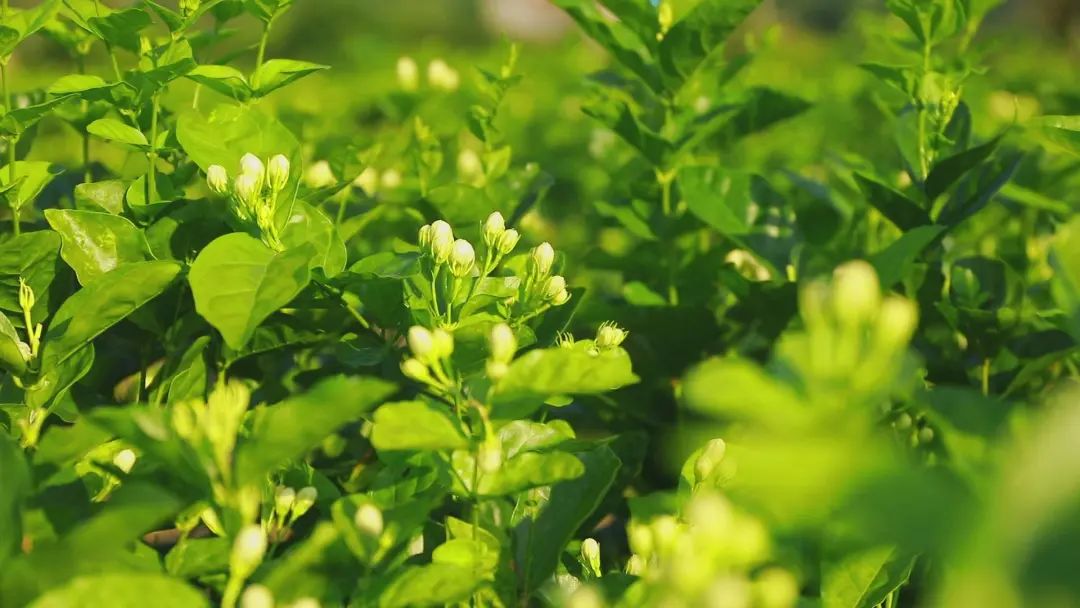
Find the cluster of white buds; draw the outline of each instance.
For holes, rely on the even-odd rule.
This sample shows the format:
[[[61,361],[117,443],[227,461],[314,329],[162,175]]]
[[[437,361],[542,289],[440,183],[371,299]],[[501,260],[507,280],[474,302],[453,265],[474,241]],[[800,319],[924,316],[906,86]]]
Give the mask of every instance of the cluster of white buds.
[[[285,189],[289,181],[291,168],[289,159],[281,154],[273,156],[265,165],[259,157],[247,152],[240,160],[240,172],[230,184],[228,171],[222,165],[211,165],[207,170],[207,185],[212,193],[231,199],[230,209],[238,220],[257,228],[264,242],[272,248],[281,250],[282,246],[275,220],[278,197]]]
[[[454,350],[454,341],[451,333],[441,328],[430,330],[421,326],[413,326],[408,331],[407,340],[412,356],[404,360],[401,365],[402,372],[406,377],[425,384],[439,391],[449,391],[455,385],[451,380],[448,370],[451,356]]]
[[[505,322],[494,325],[489,335],[489,348],[490,354],[486,366],[487,374],[494,382],[505,376],[517,350],[517,340],[513,331]]]
[[[555,250],[549,243],[544,242],[532,249],[527,263],[528,273],[524,297],[526,301],[537,296],[543,305],[560,306],[568,302],[571,296],[568,290],[565,278],[560,275],[550,275],[555,259]]]
[[[306,486],[297,491],[293,488],[285,486],[280,486],[275,490],[271,514],[268,522],[268,527],[288,528],[311,509],[318,496],[317,490],[312,486]]]

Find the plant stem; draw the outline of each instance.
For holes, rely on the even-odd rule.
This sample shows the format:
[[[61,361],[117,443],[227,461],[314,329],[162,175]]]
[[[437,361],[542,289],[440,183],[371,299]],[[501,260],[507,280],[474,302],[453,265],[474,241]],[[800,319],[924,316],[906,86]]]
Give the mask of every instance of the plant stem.
[[[981,371],[981,388],[983,396],[989,396],[989,388],[991,365],[991,360],[989,357],[985,357],[982,364]]]
[[[235,608],[243,587],[243,579],[231,575],[228,579],[224,590],[221,604],[222,608]]]
[[[265,60],[266,49],[273,24],[274,19],[272,16],[264,28],[260,40],[257,53],[255,70],[251,79],[253,89],[259,89],[260,72]]]
[[[9,184],[15,184],[16,178],[16,159],[18,138],[13,135],[7,138],[7,158],[9,174]],[[10,112],[13,108],[12,98],[9,86],[6,60],[0,62],[0,88],[2,92],[5,107],[5,111]],[[13,226],[14,233],[17,237],[21,233],[20,218],[22,201],[18,201],[12,206]],[[7,5],[7,0],[3,0],[1,19],[6,20],[8,10]],[[17,188],[13,195],[18,197]]]
[[[155,92],[152,97],[150,144],[150,150],[147,154],[148,163],[146,204],[152,203],[157,195],[156,172],[156,162],[158,158],[156,143],[158,136],[158,122],[160,110],[160,92]]]
[[[921,177],[924,181],[928,177],[929,169],[929,157],[927,143],[926,123],[927,113],[925,95],[925,91],[920,87],[917,124],[918,132],[918,152]],[[929,72],[931,67],[931,52],[932,44],[928,41],[924,43],[923,52],[922,81],[925,82],[926,76]]]

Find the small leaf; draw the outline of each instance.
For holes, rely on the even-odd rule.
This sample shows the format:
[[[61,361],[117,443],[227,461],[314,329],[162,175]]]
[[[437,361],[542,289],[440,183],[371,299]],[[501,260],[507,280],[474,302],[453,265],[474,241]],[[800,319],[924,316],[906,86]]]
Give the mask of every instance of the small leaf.
[[[889,289],[907,275],[907,271],[924,249],[937,239],[945,230],[944,226],[931,225],[916,228],[906,232],[899,238],[883,250],[871,256],[869,260],[876,269],[881,285],[885,290]]]
[[[868,203],[877,209],[888,219],[902,230],[907,231],[922,226],[932,224],[929,214],[916,203],[899,192],[889,187],[872,177],[856,172],[854,176]]]
[[[243,73],[235,68],[225,65],[200,65],[188,72],[185,77],[238,101],[245,101],[251,97],[251,90]]]
[[[94,121],[86,128],[89,133],[106,140],[142,149],[149,149],[149,144],[145,135],[140,131],[115,119],[107,118]]]
[[[543,400],[555,396],[605,393],[638,382],[639,378],[632,372],[630,357],[623,349],[615,349],[591,353],[583,348],[556,348],[534,350],[517,359],[510,365],[507,373],[496,386],[493,416],[512,418],[510,411],[520,415],[519,408],[534,410]]]
[[[928,201],[933,201],[966,173],[980,164],[992,154],[1004,136],[1000,135],[985,144],[978,146],[944,159],[935,164],[926,181],[925,188],[926,196]]]
[[[320,71],[329,69],[329,66],[302,61],[286,59],[271,59],[263,64],[253,77],[253,82],[255,86],[255,93],[257,97],[262,97],[299,79]]]

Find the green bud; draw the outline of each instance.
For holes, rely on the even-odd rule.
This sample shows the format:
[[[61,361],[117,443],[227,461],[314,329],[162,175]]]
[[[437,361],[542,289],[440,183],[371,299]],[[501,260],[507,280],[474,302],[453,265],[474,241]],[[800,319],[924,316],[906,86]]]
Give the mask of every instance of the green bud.
[[[489,434],[484,440],[478,450],[478,465],[483,472],[488,473],[493,473],[499,470],[501,466],[503,457],[501,442],[497,435]]]
[[[267,177],[270,188],[275,194],[283,190],[288,182],[290,173],[290,162],[288,158],[282,154],[278,154],[270,159],[267,171]]]
[[[119,470],[126,474],[130,472],[136,462],[137,457],[134,451],[130,449],[123,449],[114,456],[113,463]]]
[[[430,224],[426,224],[420,228],[418,232],[418,245],[422,253],[428,253],[430,249],[432,237],[432,227]]]
[[[292,488],[283,486],[276,489],[275,496],[275,504],[274,508],[276,513],[281,517],[287,517],[291,512],[295,502],[296,496],[296,491]]]
[[[380,509],[373,504],[369,503],[364,503],[359,507],[354,516],[354,522],[359,531],[367,537],[377,538],[382,535],[384,524],[383,514]]]
[[[398,59],[396,66],[397,77],[399,85],[404,91],[415,91],[419,85],[419,69],[417,64],[411,57],[403,56]]]
[[[475,252],[473,246],[467,241],[463,239],[459,239],[454,242],[449,258],[449,263],[451,271],[455,276],[461,278],[470,275],[475,265]]]
[[[448,223],[442,220],[437,220],[431,224],[432,229],[431,231],[430,252],[436,263],[441,265],[448,260],[454,247],[454,238],[452,229]]]
[[[828,300],[829,289],[827,285],[821,282],[813,282],[808,284],[799,291],[799,307],[802,318],[808,326],[817,326],[824,322],[826,318],[825,313]]]
[[[674,516],[667,515],[663,515],[656,518],[651,522],[649,527],[652,535],[652,538],[655,549],[658,553],[665,554],[673,547],[679,535],[680,529],[679,523]]]
[[[553,248],[549,243],[545,242],[533,248],[531,255],[530,262],[531,266],[538,276],[546,276],[551,270],[554,260],[555,253]]]
[[[230,568],[233,574],[243,579],[251,575],[262,561],[267,549],[267,537],[262,527],[256,524],[248,524],[237,535],[233,545],[230,560]]]
[[[723,459],[726,453],[726,443],[720,438],[710,440],[702,450],[695,462],[694,468],[696,481],[700,483],[712,476]]]
[[[598,577],[602,575],[600,555],[600,547],[598,541],[592,538],[586,538],[581,545],[581,558],[583,563],[587,565],[593,575]]]
[[[240,598],[240,608],[274,608],[275,601],[272,592],[265,586],[256,584],[246,588]]]
[[[913,422],[912,417],[906,413],[902,413],[895,419],[894,424],[895,428],[902,431],[912,428]]]
[[[180,0],[179,7],[183,15],[187,16],[192,14],[198,10],[202,0]]]
[[[891,349],[900,348],[909,342],[916,328],[918,321],[918,311],[916,305],[911,301],[899,296],[889,296],[882,302],[876,324],[875,334],[880,343],[885,347]]]
[[[935,434],[932,428],[928,427],[924,427],[918,430],[918,442],[922,444],[929,444],[934,440]]]
[[[261,182],[265,176],[265,167],[262,161],[255,155],[251,153],[245,153],[242,157],[240,162],[242,175],[253,175]]]
[[[432,332],[432,337],[434,346],[433,355],[436,359],[442,360],[450,357],[454,351],[454,342],[453,335],[444,329],[438,328]]]
[[[227,170],[223,166],[214,164],[207,168],[207,187],[214,193],[220,196],[226,196],[229,192],[229,180]]]
[[[543,298],[548,301],[552,301],[556,299],[564,292],[566,292],[566,283],[565,278],[559,275],[555,275],[548,278],[543,288]]]
[[[839,321],[851,326],[857,326],[873,318],[877,315],[881,299],[880,284],[875,270],[869,263],[861,260],[854,260],[838,267],[834,272],[832,290],[832,306]]]
[[[410,349],[414,356],[422,361],[432,361],[435,347],[433,337],[431,332],[422,326],[413,326],[408,330],[407,341]]]
[[[33,309],[36,302],[36,297],[33,289],[20,275],[19,280],[19,293],[18,295],[20,308],[26,313]],[[28,326],[27,331],[32,330]]]
[[[498,252],[503,255],[509,254],[516,246],[520,239],[520,235],[516,229],[508,229],[501,234],[496,245]]]
[[[261,187],[260,178],[253,174],[246,173],[237,177],[234,182],[234,192],[238,200],[249,210],[254,210],[259,200]]]
[[[659,29],[659,37],[663,37],[670,29],[674,22],[674,12],[670,0],[662,0],[658,8],[658,13],[657,13]]]
[[[513,331],[506,323],[500,323],[493,326],[489,338],[489,346],[491,354],[491,360],[505,364],[509,363],[513,358],[517,349],[517,342]]]
[[[505,225],[505,221],[501,213],[496,211],[490,214],[484,223],[482,229],[484,244],[491,250],[497,250],[500,238],[506,230]]]
[[[596,345],[599,349],[611,349],[620,346],[626,339],[628,332],[620,328],[613,322],[603,322],[598,329],[595,341]]]
[[[318,494],[317,490],[311,486],[306,486],[298,491],[293,505],[293,518],[299,518],[308,512],[314,504],[317,498]]]
[[[401,364],[401,371],[406,377],[419,382],[433,384],[436,383],[427,365],[415,358],[407,358]]]
[[[644,573],[646,565],[645,561],[638,554],[632,554],[627,562],[623,571],[628,575],[640,577]]]
[[[144,36],[140,36],[139,41],[139,56],[146,56],[150,54],[153,49],[153,45],[148,37]]]

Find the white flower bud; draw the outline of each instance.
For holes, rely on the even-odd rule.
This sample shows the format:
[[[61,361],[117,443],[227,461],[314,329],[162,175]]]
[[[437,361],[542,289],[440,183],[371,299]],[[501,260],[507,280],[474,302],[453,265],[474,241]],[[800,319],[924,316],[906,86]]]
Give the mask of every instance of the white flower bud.
[[[451,226],[446,222],[442,220],[437,220],[431,224],[431,233],[430,252],[437,264],[444,264],[448,259],[454,246],[454,238]]]
[[[434,340],[431,332],[422,326],[413,326],[408,330],[407,341],[411,351],[415,357],[422,361],[432,361],[434,352]]]
[[[256,584],[246,588],[240,598],[240,608],[274,608],[275,601],[272,592],[265,586]]]
[[[680,531],[680,527],[678,522],[674,516],[666,515],[655,518],[650,524],[650,528],[652,535],[654,546],[658,553],[666,554],[676,541]]]
[[[505,231],[505,221],[501,213],[496,211],[490,214],[484,223],[482,230],[484,243],[488,248],[493,250],[498,248],[498,242],[500,238]]]
[[[435,382],[427,365],[414,358],[407,358],[401,364],[401,371],[406,377],[419,382],[428,383],[433,383]]]
[[[474,150],[466,148],[460,151],[457,160],[457,168],[460,175],[468,179],[472,179],[482,175],[483,171],[482,163],[480,158]]]
[[[551,270],[554,260],[555,253],[553,248],[549,243],[545,242],[533,248],[530,260],[531,264],[537,275],[542,276],[546,276]]]
[[[544,285],[543,292],[543,296],[545,300],[550,301],[554,300],[562,293],[566,291],[566,283],[565,278],[559,275],[554,275],[549,278]]]
[[[457,277],[461,278],[470,275],[475,265],[475,252],[473,246],[467,241],[463,239],[457,239],[453,244],[449,259],[449,263],[452,274]]]
[[[478,465],[483,472],[492,473],[498,471],[501,466],[503,455],[501,442],[497,435],[489,434],[484,440],[478,450]]]
[[[655,545],[652,531],[649,525],[633,521],[627,527],[629,546],[633,553],[642,557],[643,560],[652,555],[655,549]]]
[[[508,229],[501,234],[496,245],[497,249],[501,255],[508,255],[516,246],[520,239],[520,235],[516,229]]]
[[[130,449],[123,449],[114,456],[113,463],[119,470],[126,474],[130,472],[136,462],[137,457],[134,451]]]
[[[298,491],[293,506],[293,517],[298,518],[305,514],[314,504],[318,495],[317,489],[311,486],[306,486]]]
[[[270,188],[275,193],[281,192],[285,187],[288,182],[290,171],[290,162],[288,158],[282,154],[278,154],[270,159],[267,171],[267,177]]]
[[[377,169],[369,166],[358,176],[353,180],[353,185],[360,188],[369,196],[374,196],[378,190],[379,180],[379,174]]]
[[[305,172],[304,176],[304,180],[307,185],[312,188],[323,188],[335,184],[337,180],[329,163],[323,159],[310,165]]]
[[[639,577],[644,573],[646,565],[644,560],[639,555],[635,554],[630,556],[625,566],[624,570],[626,574]]]
[[[430,224],[426,224],[420,228],[418,232],[418,245],[422,253],[429,253],[432,237],[432,227]]]
[[[435,59],[428,64],[427,73],[429,84],[434,88],[446,91],[453,91],[457,89],[459,85],[459,76],[456,70],[452,69],[443,59]]]
[[[581,556],[583,563],[587,565],[593,575],[598,577],[602,575],[600,555],[600,547],[598,541],[592,538],[586,538],[581,545]]]
[[[231,551],[230,567],[234,574],[243,579],[251,575],[262,561],[267,549],[267,538],[262,526],[255,524],[249,524],[240,531],[235,540]]]
[[[399,86],[406,91],[415,91],[419,85],[419,68],[416,62],[411,57],[403,56],[397,60],[396,69]]]
[[[572,592],[565,603],[565,608],[603,608],[607,605],[601,593],[592,586],[581,586]]]
[[[613,322],[603,322],[598,329],[595,341],[596,345],[599,349],[609,349],[618,347],[623,343],[628,335],[627,331],[620,328]]]
[[[207,168],[207,187],[214,193],[220,196],[228,195],[229,189],[229,180],[227,170],[223,166],[214,164]]]
[[[381,174],[380,179],[381,187],[387,190],[392,190],[401,186],[402,182],[402,176],[400,172],[395,169],[387,169]]]
[[[255,155],[251,153],[245,153],[240,162],[242,175],[253,175],[261,182],[265,175],[265,167],[262,161]]]
[[[510,362],[513,358],[517,348],[517,341],[513,331],[506,323],[500,323],[493,326],[489,338],[489,345],[492,361],[506,364]]]
[[[906,345],[911,338],[916,328],[918,321],[918,311],[915,303],[900,296],[889,296],[882,302],[876,324],[875,335],[884,348],[895,349]]]
[[[234,192],[238,200],[248,209],[254,209],[260,196],[260,191],[261,187],[260,178],[252,174],[244,173],[236,178],[234,184]]]
[[[486,372],[488,377],[493,381],[497,381],[505,377],[509,370],[509,366],[505,363],[497,361],[491,360],[486,362]]]
[[[699,484],[709,478],[716,472],[717,468],[723,460],[726,453],[726,444],[723,439],[717,438],[709,441],[702,450],[695,462],[694,468],[696,480]]]
[[[855,326],[871,319],[877,314],[881,298],[880,286],[876,272],[870,263],[860,260],[855,260],[842,265],[835,270],[832,285],[833,308],[838,320],[848,325]]]
[[[569,291],[564,289],[557,293],[550,301],[551,305],[556,306],[561,306],[568,302],[571,298],[571,295]]]
[[[919,443],[926,444],[931,443],[935,436],[933,429],[929,427],[924,427],[919,430],[917,435]]]
[[[445,359],[450,357],[454,351],[454,340],[452,334],[444,329],[439,328],[432,331],[433,347],[433,356],[437,359]]]
[[[286,517],[291,511],[295,502],[296,497],[296,493],[293,488],[281,486],[276,489],[275,496],[275,512],[281,517]]]
[[[366,536],[373,538],[377,538],[382,535],[384,524],[383,514],[380,509],[373,504],[369,503],[364,503],[359,507],[354,516],[354,522],[360,532]]]

